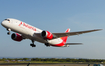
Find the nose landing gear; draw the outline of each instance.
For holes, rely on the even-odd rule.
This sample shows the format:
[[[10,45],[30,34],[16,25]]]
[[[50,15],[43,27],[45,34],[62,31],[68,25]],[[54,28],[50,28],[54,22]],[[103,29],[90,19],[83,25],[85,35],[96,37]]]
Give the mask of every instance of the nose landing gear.
[[[8,35],[10,35],[10,32],[7,32]]]
[[[10,33],[11,29],[7,28],[7,32],[8,30],[7,34],[10,35]]]

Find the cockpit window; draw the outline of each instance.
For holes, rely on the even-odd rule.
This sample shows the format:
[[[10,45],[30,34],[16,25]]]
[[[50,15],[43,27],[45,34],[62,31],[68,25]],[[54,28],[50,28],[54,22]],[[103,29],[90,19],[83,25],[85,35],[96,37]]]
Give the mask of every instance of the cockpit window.
[[[7,21],[11,21],[9,19],[5,19]]]

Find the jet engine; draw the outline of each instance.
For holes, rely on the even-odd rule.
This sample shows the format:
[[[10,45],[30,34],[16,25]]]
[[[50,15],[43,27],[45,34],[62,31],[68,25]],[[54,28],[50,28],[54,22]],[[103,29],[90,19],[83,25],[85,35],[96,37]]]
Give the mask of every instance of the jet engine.
[[[41,36],[45,39],[49,39],[50,41],[53,37],[53,34],[48,31],[42,31]]]
[[[17,33],[13,33],[11,36],[12,39],[16,41],[22,41],[22,39],[23,39],[21,35]]]

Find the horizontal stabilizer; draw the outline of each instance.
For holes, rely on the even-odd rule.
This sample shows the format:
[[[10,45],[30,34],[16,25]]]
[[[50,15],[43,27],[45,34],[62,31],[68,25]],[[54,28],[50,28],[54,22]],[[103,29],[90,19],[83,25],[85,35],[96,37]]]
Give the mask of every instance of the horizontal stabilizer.
[[[83,43],[67,43],[64,45],[81,45]]]

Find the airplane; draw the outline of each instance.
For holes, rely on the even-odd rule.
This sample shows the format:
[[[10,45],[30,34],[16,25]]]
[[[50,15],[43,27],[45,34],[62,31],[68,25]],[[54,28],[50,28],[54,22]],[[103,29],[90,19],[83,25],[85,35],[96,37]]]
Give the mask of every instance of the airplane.
[[[3,20],[1,23],[2,26],[6,28],[8,32],[7,33],[9,36],[11,31],[16,32],[12,34],[11,37],[13,40],[19,42],[23,40],[24,39],[29,39],[33,42],[30,44],[30,46],[35,47],[37,46],[33,43],[36,41],[43,43],[48,47],[50,46],[59,47],[69,47],[69,45],[74,45],[83,44],[81,43],[66,43],[68,36],[79,35],[80,34],[92,32],[101,30],[103,29],[98,29],[90,30],[82,31],[74,32],[70,32],[70,31],[69,27],[64,33],[52,33],[48,31],[39,29],[28,24],[19,20],[11,18],[6,18],[8,19]]]

